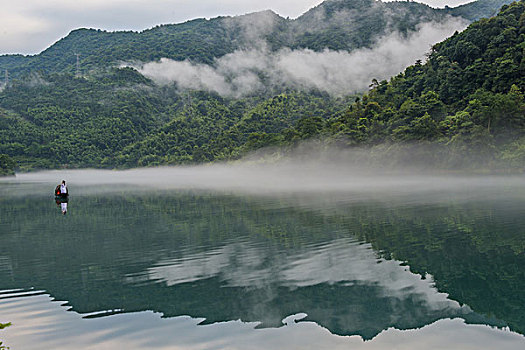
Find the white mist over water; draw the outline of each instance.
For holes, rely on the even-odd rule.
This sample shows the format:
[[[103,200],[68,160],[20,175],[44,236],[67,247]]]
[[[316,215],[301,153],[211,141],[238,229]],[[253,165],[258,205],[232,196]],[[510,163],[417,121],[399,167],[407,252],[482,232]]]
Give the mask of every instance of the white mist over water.
[[[76,170],[54,170],[19,174],[14,178],[3,178],[0,182],[22,185],[27,184],[49,184],[50,191],[63,179],[67,181],[71,191],[75,188],[91,193],[121,191],[122,184],[132,190],[197,190],[228,191],[257,194],[301,193],[312,194],[323,192],[366,194],[394,194],[405,195],[427,193],[435,194],[461,192],[471,195],[478,193],[485,194],[490,191],[504,195],[524,195],[519,189],[525,190],[525,177],[521,175],[508,176],[464,175],[411,171],[389,171],[380,168],[372,169],[333,160],[297,159],[268,164],[254,163],[214,164],[194,166],[143,168],[119,171],[113,170],[80,169]],[[36,190],[21,186],[21,193]],[[508,188],[515,189],[509,193],[505,193]],[[37,192],[41,191],[42,186],[38,186]]]

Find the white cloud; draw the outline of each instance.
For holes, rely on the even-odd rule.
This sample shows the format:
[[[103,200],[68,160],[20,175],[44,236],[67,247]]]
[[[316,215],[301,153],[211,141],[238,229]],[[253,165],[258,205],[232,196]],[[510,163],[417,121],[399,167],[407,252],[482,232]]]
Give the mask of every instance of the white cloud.
[[[216,60],[213,66],[182,61],[163,59],[158,62],[150,62],[136,68],[143,74],[161,84],[176,83],[180,89],[198,89],[216,92],[225,96],[240,96],[258,92],[265,87],[280,86],[284,85],[296,88],[316,89],[336,95],[341,95],[366,90],[372,79],[386,79],[400,72],[407,66],[424,57],[432,45],[446,38],[456,31],[466,28],[466,23],[456,18],[451,18],[443,23],[425,23],[420,26],[418,31],[406,37],[393,33],[381,38],[373,48],[364,48],[350,52],[327,50],[317,52],[307,49],[298,50],[282,49],[277,52],[271,52],[263,47],[235,51]]]

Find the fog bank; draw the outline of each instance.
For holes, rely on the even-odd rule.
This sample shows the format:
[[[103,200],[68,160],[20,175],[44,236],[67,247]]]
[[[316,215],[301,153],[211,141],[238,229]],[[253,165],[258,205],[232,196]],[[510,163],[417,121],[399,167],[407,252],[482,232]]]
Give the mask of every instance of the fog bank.
[[[134,67],[142,74],[160,84],[175,84],[181,89],[204,90],[218,93],[223,96],[238,97],[262,92],[268,89],[282,86],[306,90],[314,89],[326,92],[337,96],[365,91],[373,78],[383,80],[397,74],[429,52],[432,45],[452,35],[455,31],[464,29],[468,23],[458,18],[450,18],[442,23],[432,22],[420,24],[417,30],[407,36],[394,32],[380,38],[372,48],[363,48],[350,52],[325,49],[319,53],[309,49],[293,50],[285,48],[275,52],[268,50],[265,42],[255,39],[249,49],[238,50],[215,60],[213,65],[193,63],[189,60],[176,61],[164,58],[157,62],[151,62],[140,65],[127,65]],[[259,34],[249,34],[248,38],[257,38]],[[263,30],[258,28],[257,33]]]
[[[119,190],[120,185],[132,186],[134,190],[147,189],[170,190],[206,190],[242,192],[260,194],[291,193],[314,193],[327,192],[340,193],[349,192],[354,193],[407,194],[452,191],[485,191],[492,189],[497,192],[508,187],[525,189],[525,179],[524,175],[506,176],[468,175],[464,173],[459,174],[404,165],[396,167],[373,167],[366,164],[359,153],[329,151],[325,152],[312,152],[278,160],[248,160],[231,163],[219,163],[191,166],[184,166],[145,168],[126,170],[98,170],[92,169],[70,170],[56,170],[17,174],[15,178],[1,178],[0,183],[37,184],[48,182],[50,189],[64,178],[71,187],[87,186],[91,188],[89,192],[97,191],[104,192]],[[516,191],[511,194],[519,195]]]

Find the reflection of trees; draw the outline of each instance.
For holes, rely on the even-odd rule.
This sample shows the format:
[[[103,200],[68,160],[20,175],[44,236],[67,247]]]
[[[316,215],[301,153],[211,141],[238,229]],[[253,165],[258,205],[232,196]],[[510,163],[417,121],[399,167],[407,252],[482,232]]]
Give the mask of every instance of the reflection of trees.
[[[409,207],[374,203],[365,203],[312,208],[307,205],[295,205],[286,200],[189,193],[161,195],[155,193],[140,195],[89,196],[72,198],[68,218],[57,215],[49,198],[1,199],[0,245],[4,248],[1,254],[10,261],[10,269],[0,267],[0,289],[33,287],[46,290],[59,300],[67,300],[75,311],[82,313],[116,309],[131,311],[152,310],[161,312],[167,317],[182,315],[205,317],[207,322],[239,319],[262,322],[261,326],[279,326],[281,319],[293,313],[304,312],[314,321],[339,334],[359,334],[369,339],[388,327],[403,329],[419,327],[444,317],[463,317],[472,322],[480,321],[482,317],[464,310],[431,310],[417,293],[403,299],[382,293],[381,287],[372,283],[326,283],[294,288],[267,281],[263,284],[244,287],[226,285],[222,274],[172,286],[160,281],[144,279],[131,284],[128,277],[142,274],[161,260],[181,258],[190,252],[206,252],[234,241],[255,242],[269,253],[261,264],[279,269],[280,257],[305,251],[307,247],[353,234],[370,243],[381,256],[407,262],[414,272],[433,274],[439,290],[449,293],[451,298],[467,304],[477,312],[505,320],[514,330],[523,331],[523,320],[524,261],[522,233],[515,231],[519,226],[519,213],[508,208],[500,210],[495,202],[478,205],[434,205]]]
[[[525,232],[520,203],[507,203],[503,201],[485,201],[465,205],[433,206],[406,209],[385,208],[389,213],[383,216],[382,220],[372,220],[377,214],[377,207],[366,210],[353,210],[353,215],[360,224],[358,232],[359,238],[367,241],[386,258],[391,258],[407,262],[413,272],[422,274],[429,273],[433,275],[438,289],[449,294],[451,299],[467,304],[477,312],[505,320],[511,328],[521,333],[525,331],[525,256],[524,244]]]

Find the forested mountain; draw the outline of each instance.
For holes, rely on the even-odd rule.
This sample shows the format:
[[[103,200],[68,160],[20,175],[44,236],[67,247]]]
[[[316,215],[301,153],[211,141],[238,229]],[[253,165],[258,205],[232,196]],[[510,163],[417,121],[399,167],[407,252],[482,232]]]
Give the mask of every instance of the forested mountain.
[[[128,31],[110,32],[93,29],[77,29],[39,54],[30,56],[14,55],[0,55],[0,71],[8,70],[11,77],[19,77],[32,73],[75,72],[78,54],[82,74],[87,74],[95,70],[106,69],[124,62],[147,62],[165,58],[205,63],[212,63],[214,59],[242,48],[266,44],[274,51],[284,47],[295,48],[307,48],[318,51],[323,49],[348,50],[371,46],[378,38],[394,31],[406,34],[415,31],[420,24],[432,21],[439,22],[445,21],[449,16],[460,17],[470,21],[494,15],[501,6],[512,0],[481,0],[455,8],[435,9],[417,2],[384,2],[373,0],[327,0],[296,19],[285,19],[271,11],[267,11],[234,17],[221,17],[210,19],[197,19],[179,24],[162,25],[139,32]]]
[[[504,7],[496,17],[481,20],[433,47],[426,62],[419,61],[388,81],[373,81],[372,89],[361,98],[354,95],[334,96],[315,89],[303,90],[286,87],[260,95],[240,96],[221,96],[213,92],[181,90],[175,84],[159,85],[132,68],[118,68],[111,65],[122,59],[154,60],[162,56],[206,62],[252,42],[265,42],[275,50],[285,43],[291,47],[319,49],[345,44],[348,50],[355,44],[350,38],[352,26],[361,24],[341,22],[344,30],[337,31],[337,18],[350,3],[359,13],[397,7],[406,9],[407,22],[382,23],[380,16],[368,16],[379,23],[375,31],[394,25],[397,31],[418,26],[409,19],[435,11],[417,3],[383,3],[364,0],[360,2],[327,1],[293,21],[282,19],[270,11],[241,17],[191,21],[183,24],[163,26],[139,33],[129,32],[113,33],[91,30],[77,30],[36,57],[4,56],[0,59],[14,67],[18,59],[28,61],[18,68],[21,75],[0,92],[0,156],[0,167],[7,169],[14,159],[21,169],[71,167],[125,167],[179,164],[235,159],[261,147],[276,146],[287,151],[305,139],[316,139],[320,148],[331,145],[348,148],[359,146],[375,149],[386,161],[397,162],[391,153],[394,148],[401,154],[407,145],[430,146],[420,157],[433,160],[434,166],[452,168],[465,164],[464,155],[470,155],[473,167],[511,167],[523,169],[525,165],[525,78],[525,20],[523,0]],[[64,52],[76,51],[82,55],[82,68],[92,70],[75,76],[73,64]],[[313,27],[314,18],[324,16],[324,26]],[[296,29],[287,30],[293,26],[309,28],[309,35]],[[357,45],[365,45],[369,31]],[[459,7],[463,12],[476,13],[467,7]],[[334,40],[328,43],[329,33],[334,33]],[[40,72],[27,73],[37,66]]]
[[[525,82],[525,5],[524,0],[504,6],[498,16],[473,23],[465,30],[434,46],[425,64],[418,62],[388,81],[374,81],[373,89],[340,115],[327,121],[312,118],[307,122],[316,133],[347,145],[371,145],[383,143],[394,143],[398,146],[412,143],[437,145],[430,152],[423,155],[433,162],[443,162],[451,166],[464,164],[467,155],[470,161],[498,163],[504,161],[522,169],[525,167],[525,103],[524,98]],[[298,124],[292,132],[302,138],[302,133]]]

